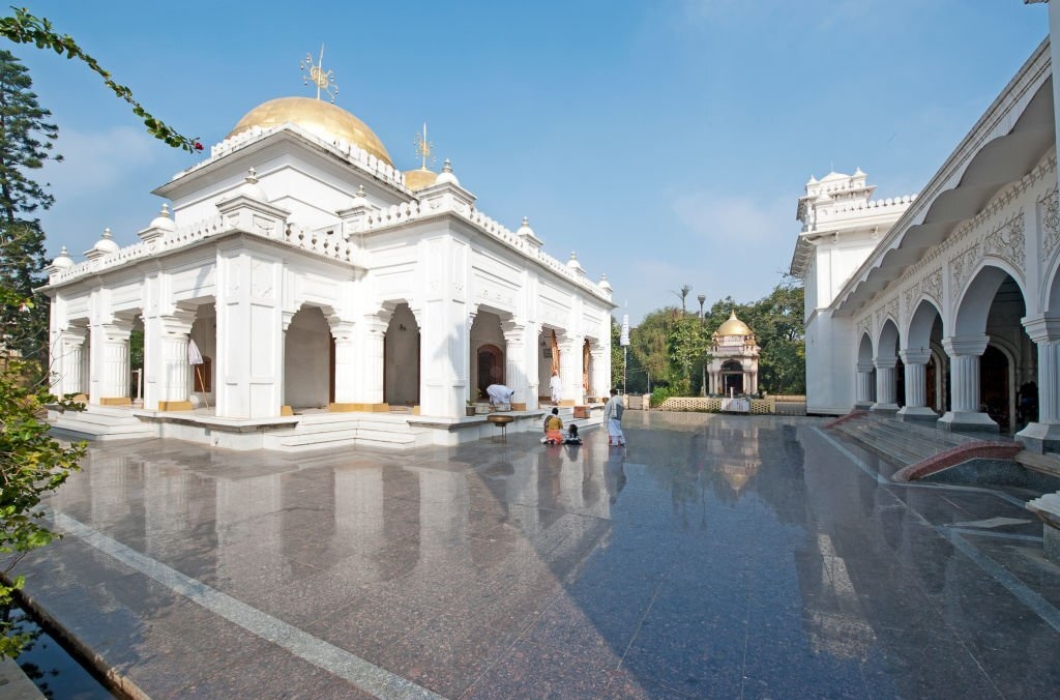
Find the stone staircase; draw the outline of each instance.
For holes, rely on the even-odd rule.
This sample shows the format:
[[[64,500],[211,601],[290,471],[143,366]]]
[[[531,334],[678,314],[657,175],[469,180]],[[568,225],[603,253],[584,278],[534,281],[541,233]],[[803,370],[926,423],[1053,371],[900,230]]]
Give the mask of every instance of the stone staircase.
[[[973,459],[1012,460],[1021,449],[1019,444],[1009,440],[984,440],[949,432],[939,431],[933,428],[865,412],[854,412],[829,423],[825,427],[845,436],[898,468],[891,478],[898,482],[912,481]]]
[[[149,439],[158,437],[157,428],[140,420],[134,413],[132,407],[109,407],[90,405],[83,411],[60,411],[50,410],[48,415],[52,434],[57,438],[74,441],[86,440],[95,441],[105,441],[135,439]]]
[[[264,437],[264,449],[293,452],[325,449],[358,445],[389,448],[404,448],[431,445],[431,436],[427,430],[418,428],[410,422],[408,413],[395,412],[391,413],[330,413],[308,414],[301,417],[297,427],[270,431]]]

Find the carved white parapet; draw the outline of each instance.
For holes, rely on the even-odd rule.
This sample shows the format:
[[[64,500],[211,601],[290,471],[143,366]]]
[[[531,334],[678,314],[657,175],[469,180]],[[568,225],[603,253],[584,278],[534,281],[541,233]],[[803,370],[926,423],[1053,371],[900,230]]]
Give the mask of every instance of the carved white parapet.
[[[278,240],[282,240],[289,212],[273,205],[253,199],[242,193],[217,203],[217,208],[227,229],[235,229],[267,238]]]

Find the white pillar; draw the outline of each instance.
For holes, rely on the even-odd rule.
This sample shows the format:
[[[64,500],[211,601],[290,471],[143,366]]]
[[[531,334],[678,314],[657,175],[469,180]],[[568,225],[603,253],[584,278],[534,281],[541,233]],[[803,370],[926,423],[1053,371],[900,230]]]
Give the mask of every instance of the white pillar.
[[[96,324],[91,327],[91,387],[90,402],[97,405],[131,405],[129,393],[131,378],[130,367],[129,338],[132,328],[133,322],[115,319],[105,323]]]
[[[384,344],[388,321],[374,315],[367,315],[361,326],[360,338],[362,351],[361,358],[362,373],[357,402],[377,406],[382,406],[384,398]]]
[[[526,404],[528,409],[530,404],[529,385],[529,374],[527,364],[526,326],[509,321],[502,323],[502,329],[506,344],[505,353],[505,377],[506,385],[514,391],[512,403]]]
[[[582,350],[585,339],[581,336],[569,336],[565,335],[559,339],[560,351],[560,375],[562,383],[561,401],[570,404],[583,404],[584,397],[582,386]]]
[[[950,381],[952,410],[947,412],[939,421],[938,427],[945,430],[970,430],[996,432],[999,427],[986,413],[979,411],[980,399],[980,358],[987,346],[990,339],[986,336],[973,336],[951,337],[943,339],[943,346],[950,358]]]
[[[159,345],[145,343],[145,366],[156,361],[147,356],[156,346],[161,351],[158,360],[159,377],[157,409],[162,410],[190,410],[191,379],[193,369],[188,360],[189,334],[195,319],[194,312],[178,310],[175,314],[159,316],[157,326],[159,334]]]
[[[872,405],[871,390],[872,389],[871,382],[872,380],[871,373],[874,368],[873,362],[858,362],[857,367],[856,402],[856,408],[867,408]]]
[[[892,413],[898,410],[896,399],[896,371],[897,357],[879,357],[875,359],[874,364],[877,373],[876,378],[877,400],[872,406],[871,410],[878,412]]]
[[[609,362],[610,349],[595,345],[591,349],[591,381],[589,393],[592,397],[599,399],[608,397],[611,386],[611,376]]]
[[[1030,423],[1017,435],[1028,449],[1038,452],[1060,450],[1060,318],[1042,318],[1024,319],[1023,324],[1028,334],[1037,345],[1038,353],[1037,383],[1038,387],[1038,421]]]
[[[88,328],[72,326],[60,332],[60,340],[57,346],[60,354],[57,365],[60,369],[60,375],[58,381],[53,390],[60,397],[69,394],[87,393],[84,383],[83,371],[85,352],[85,344],[88,334]]]
[[[335,355],[334,380],[335,392],[333,408],[343,408],[355,403],[356,398],[357,374],[360,368],[357,350],[356,325],[352,322],[338,322],[331,325],[331,331],[335,345]]]
[[[281,303],[283,261],[278,258],[267,258],[263,252],[243,250],[239,237],[218,242],[216,298],[217,327],[216,331],[215,410],[216,417],[235,418],[268,418],[280,416],[283,403],[284,363],[284,322]]]
[[[904,350],[899,352],[904,364],[905,392],[906,405],[898,411],[898,416],[903,420],[919,420],[934,421],[939,417],[927,404],[926,368],[931,356],[930,351],[916,351]]]

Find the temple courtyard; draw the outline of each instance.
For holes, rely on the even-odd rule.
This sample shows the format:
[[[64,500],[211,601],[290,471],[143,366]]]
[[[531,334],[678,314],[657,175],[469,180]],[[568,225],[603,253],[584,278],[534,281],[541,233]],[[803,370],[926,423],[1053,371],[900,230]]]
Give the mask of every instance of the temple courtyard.
[[[1060,687],[1060,568],[1042,558],[1042,523],[1022,506],[1027,494],[955,486],[892,484],[875,458],[822,428],[822,418],[708,415],[628,411],[625,418],[628,448],[608,448],[604,429],[587,429],[582,447],[545,447],[533,433],[399,452],[349,449],[299,454],[236,452],[168,439],[94,444],[81,471],[48,503],[63,539],[29,555],[15,571],[26,576],[26,597],[133,697],[202,698],[1053,698]]]

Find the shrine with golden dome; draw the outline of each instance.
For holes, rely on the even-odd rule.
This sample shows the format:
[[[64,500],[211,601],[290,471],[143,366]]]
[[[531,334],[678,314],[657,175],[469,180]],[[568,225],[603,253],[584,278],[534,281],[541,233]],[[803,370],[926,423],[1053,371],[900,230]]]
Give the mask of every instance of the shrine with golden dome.
[[[583,404],[609,390],[611,288],[605,277],[593,282],[575,255],[563,262],[549,255],[526,218],[513,230],[484,214],[447,159],[439,173],[430,169],[434,150],[425,123],[408,150],[408,171],[363,120],[326,100],[332,74],[310,60],[305,64],[318,97],[282,97],[250,109],[206,158],[154,190],[165,202],[140,232],[107,231],[80,263],[64,252],[53,263],[46,292],[52,299],[51,337],[57,369],[54,392],[85,396],[88,414],[53,416],[57,427],[80,437],[148,435],[182,438],[238,449],[305,449],[313,446],[450,444],[493,434],[492,424],[466,415],[466,405],[480,400],[491,383],[512,387],[517,420],[508,430],[537,429],[538,394],[547,390],[554,363],[560,370],[563,404]],[[129,351],[132,334],[143,335],[144,367],[134,376]]]
[[[753,395],[758,393],[758,362],[760,349],[756,342],[753,331],[731,311],[729,319],[722,323],[714,333],[712,339],[711,360],[708,367],[709,387],[708,391],[712,395],[737,396],[742,395]]]

